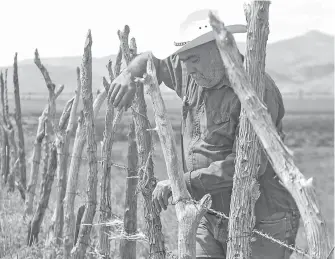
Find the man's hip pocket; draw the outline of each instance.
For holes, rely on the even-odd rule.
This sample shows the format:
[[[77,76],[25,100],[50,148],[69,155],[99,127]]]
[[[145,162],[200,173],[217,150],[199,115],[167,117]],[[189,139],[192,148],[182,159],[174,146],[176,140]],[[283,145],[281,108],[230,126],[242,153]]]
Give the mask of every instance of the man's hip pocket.
[[[253,233],[252,244],[252,259],[289,259],[292,252],[285,247],[275,242],[270,239],[273,238],[285,244],[289,243],[288,241],[291,237],[292,233],[292,229],[291,218],[289,213],[282,212],[278,212],[260,221],[255,227],[256,230],[262,233],[270,238],[260,235],[256,233]]]

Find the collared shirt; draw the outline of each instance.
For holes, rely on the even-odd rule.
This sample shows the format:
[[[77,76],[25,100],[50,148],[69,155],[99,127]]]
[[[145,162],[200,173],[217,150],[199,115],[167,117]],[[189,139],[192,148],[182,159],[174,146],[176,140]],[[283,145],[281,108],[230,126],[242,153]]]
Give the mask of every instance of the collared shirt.
[[[236,148],[237,141],[236,137],[239,133],[239,119],[241,108],[241,103],[228,82],[220,87],[212,88],[205,88],[198,85],[188,74],[179,57],[175,55],[161,61],[158,73],[158,79],[176,92],[179,97],[183,99],[182,118],[182,143],[184,148],[185,180],[189,191],[194,199],[199,200],[207,193],[212,195],[212,209],[229,214],[229,209],[235,168]],[[258,171],[261,195],[256,204],[256,217],[262,218],[275,212],[296,209],[295,202],[287,190],[279,183],[278,179],[263,150]],[[285,112],[282,97],[274,81],[266,74],[265,79],[264,102],[280,135],[282,135],[282,119]]]

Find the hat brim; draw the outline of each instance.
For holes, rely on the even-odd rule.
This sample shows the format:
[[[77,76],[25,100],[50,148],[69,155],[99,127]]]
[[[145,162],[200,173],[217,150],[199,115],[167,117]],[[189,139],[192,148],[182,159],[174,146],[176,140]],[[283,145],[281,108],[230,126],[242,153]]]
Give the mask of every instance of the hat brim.
[[[156,58],[160,59],[164,59],[172,55],[176,55],[180,53],[193,48],[201,45],[214,40],[215,39],[213,30],[203,34],[182,46],[183,47],[177,46],[173,46],[169,49],[165,49],[167,50],[159,53],[155,52],[153,53]],[[247,31],[246,25],[236,24],[234,25],[229,25],[224,27],[230,32],[233,33],[246,33]]]

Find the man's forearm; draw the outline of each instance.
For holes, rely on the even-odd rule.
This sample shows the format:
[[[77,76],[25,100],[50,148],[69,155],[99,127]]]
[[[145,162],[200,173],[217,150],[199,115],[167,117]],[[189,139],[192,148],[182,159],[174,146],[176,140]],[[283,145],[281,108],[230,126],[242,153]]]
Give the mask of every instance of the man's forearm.
[[[151,53],[152,52],[143,52],[135,57],[128,66],[125,70],[131,75],[131,79],[133,80],[137,77],[143,77],[143,75],[146,71],[147,66],[147,62]],[[154,63],[157,75],[157,79],[158,77],[159,65],[160,61],[156,58],[153,56],[152,56]],[[158,80],[160,84],[160,80],[158,78]]]

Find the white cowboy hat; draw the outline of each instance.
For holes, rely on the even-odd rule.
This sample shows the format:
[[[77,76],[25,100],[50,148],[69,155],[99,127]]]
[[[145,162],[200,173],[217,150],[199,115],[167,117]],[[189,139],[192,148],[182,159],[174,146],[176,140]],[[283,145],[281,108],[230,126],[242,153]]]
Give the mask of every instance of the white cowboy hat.
[[[170,56],[209,42],[215,39],[213,31],[211,26],[209,22],[209,9],[203,9],[190,13],[188,16],[180,25],[179,32],[168,47],[164,47],[156,46],[156,48],[152,49],[152,52],[155,57],[159,59],[164,59]],[[236,24],[234,25],[229,25],[225,26],[227,30],[233,33],[246,33],[247,29],[246,25],[240,24]]]

